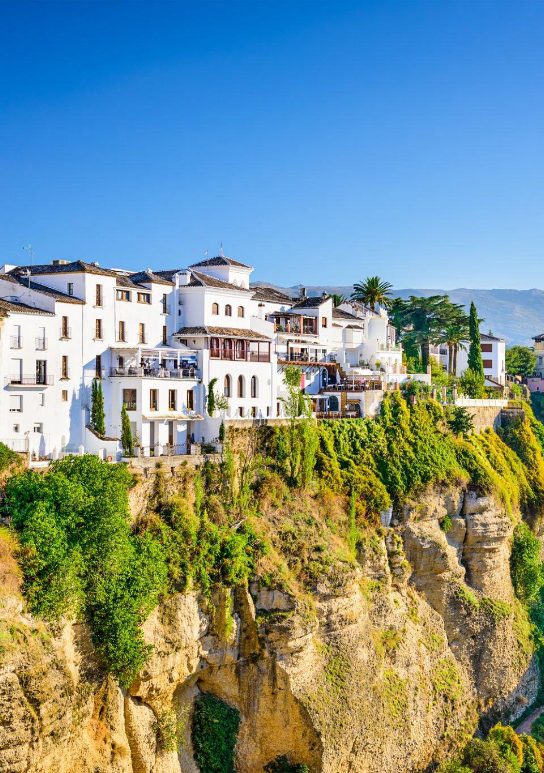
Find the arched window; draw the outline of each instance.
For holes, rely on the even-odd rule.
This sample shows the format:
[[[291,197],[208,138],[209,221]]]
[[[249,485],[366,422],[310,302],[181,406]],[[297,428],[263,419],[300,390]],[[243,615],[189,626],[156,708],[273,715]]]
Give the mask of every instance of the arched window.
[[[258,385],[256,376],[252,376],[250,390],[251,388],[251,397],[255,399],[258,395]]]
[[[225,315],[228,316],[232,316],[232,308],[230,304],[227,304],[225,307]]]
[[[243,306],[238,306],[237,315],[238,317],[242,317],[242,319],[245,315],[244,308]]]
[[[238,378],[237,383],[237,391],[238,397],[244,397],[245,386],[244,382],[244,378],[241,374]]]
[[[227,397],[231,397],[231,376],[227,374],[224,378],[224,396]]]
[[[218,315],[219,313],[219,304],[217,303],[213,303],[212,306],[212,314],[214,315]]]

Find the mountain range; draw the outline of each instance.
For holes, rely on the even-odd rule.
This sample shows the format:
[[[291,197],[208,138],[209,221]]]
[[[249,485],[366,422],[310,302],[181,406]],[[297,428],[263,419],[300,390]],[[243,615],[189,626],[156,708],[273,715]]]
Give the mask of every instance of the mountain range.
[[[531,345],[533,336],[544,332],[544,291],[539,289],[516,290],[512,289],[479,289],[459,288],[447,291],[442,289],[403,288],[392,291],[395,297],[407,298],[411,295],[418,296],[428,296],[436,294],[448,294],[451,300],[468,308],[472,299],[476,305],[479,317],[483,319],[481,331],[505,338],[507,345],[521,344]],[[323,293],[336,293],[349,297],[353,289],[351,286],[305,286],[308,295],[313,296]],[[297,297],[302,286],[283,287],[275,286]],[[255,285],[271,283],[255,282]]]

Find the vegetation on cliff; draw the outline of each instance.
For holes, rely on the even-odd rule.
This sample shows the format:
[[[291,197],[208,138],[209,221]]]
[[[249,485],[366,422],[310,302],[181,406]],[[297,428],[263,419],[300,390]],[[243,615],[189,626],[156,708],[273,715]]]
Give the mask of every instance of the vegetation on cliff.
[[[72,457],[53,463],[46,473],[17,473],[8,481],[4,509],[17,536],[26,598],[32,612],[50,621],[68,614],[87,621],[104,668],[128,686],[149,656],[140,625],[162,596],[195,588],[209,599],[215,586],[235,587],[257,576],[262,586],[289,589],[311,610],[311,592],[321,580],[340,585],[364,554],[380,550],[380,513],[393,506],[399,513],[403,504],[413,502],[430,486],[456,483],[501,501],[515,524],[510,571],[516,593],[538,627],[544,618],[542,590],[543,575],[536,538],[520,513],[532,524],[540,517],[544,500],[544,432],[528,408],[499,431],[472,434],[466,421],[457,421],[434,400],[394,392],[386,396],[377,419],[314,422],[311,418],[294,419],[295,413],[304,413],[293,383],[292,421],[286,426],[264,427],[254,431],[228,431],[220,464],[205,463],[200,469],[181,468],[175,479],[176,492],[160,467],[156,471],[150,506],[135,520],[131,519],[127,496],[134,481],[125,466],[104,464],[94,457]],[[505,761],[496,738],[466,749],[455,772],[472,769],[485,750]],[[394,651],[400,633],[387,630],[380,640],[382,649]],[[202,722],[217,705],[202,697]],[[224,741],[219,739],[213,748],[203,742],[201,755],[215,754]],[[503,607],[489,599],[500,621]],[[441,525],[445,533],[452,528],[451,519]],[[398,571],[404,571],[400,544]],[[231,769],[227,766],[201,768],[220,771]],[[388,549],[394,561],[393,536]],[[526,755],[535,754],[525,743]]]

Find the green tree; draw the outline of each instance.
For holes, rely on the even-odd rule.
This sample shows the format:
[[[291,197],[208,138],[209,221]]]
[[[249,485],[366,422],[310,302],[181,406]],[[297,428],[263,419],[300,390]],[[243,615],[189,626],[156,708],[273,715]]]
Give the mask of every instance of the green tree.
[[[463,394],[472,399],[482,399],[485,395],[485,378],[483,373],[473,371],[472,369],[468,368],[459,380],[459,385]]]
[[[235,773],[235,749],[240,721],[240,716],[237,710],[215,696],[207,693],[202,693],[195,699],[192,720],[192,742],[195,760],[200,771],[208,773]]]
[[[390,302],[392,286],[389,282],[384,281],[378,276],[371,276],[360,282],[354,284],[354,290],[351,296],[352,299],[369,306],[373,312],[377,304],[387,308]]]
[[[442,343],[448,344],[448,373],[456,375],[457,371],[457,359],[459,350],[465,348],[465,344],[469,339],[468,319],[461,306],[456,304],[451,304],[451,308],[446,312]]]
[[[457,435],[462,435],[466,437],[474,428],[473,417],[465,407],[457,406],[452,406],[449,410],[447,416],[447,422],[448,426],[453,433]]]
[[[134,443],[131,426],[126,405],[127,404],[123,403],[121,414],[121,443],[123,450],[124,457],[131,457],[133,454]]]
[[[91,409],[90,424],[92,429],[100,436],[105,436],[105,418],[104,399],[101,380],[97,379],[93,379],[91,390]]]
[[[537,360],[534,350],[526,346],[517,345],[507,348],[505,357],[506,363],[506,371],[513,376],[529,377],[534,373]]]
[[[480,321],[478,318],[475,304],[471,301],[469,317],[469,339],[470,343],[468,357],[468,369],[477,374],[484,375],[481,349],[480,328],[479,330]]]
[[[522,521],[515,526],[510,561],[510,570],[513,584],[516,595],[523,602],[531,601],[537,597],[544,582],[544,573],[543,564],[540,558],[540,541],[531,531],[526,522]]]
[[[407,300],[396,299],[392,307],[391,320],[393,324],[399,331],[402,343],[407,357],[420,353],[423,370],[426,371],[429,365],[431,345],[443,343],[445,339],[445,328],[455,306],[449,299],[447,295],[437,295],[426,297],[420,297],[412,296]]]

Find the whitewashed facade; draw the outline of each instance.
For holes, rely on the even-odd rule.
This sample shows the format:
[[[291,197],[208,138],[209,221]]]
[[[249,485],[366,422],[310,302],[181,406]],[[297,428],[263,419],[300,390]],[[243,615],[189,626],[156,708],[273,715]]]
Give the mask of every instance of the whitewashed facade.
[[[506,383],[506,370],[505,361],[506,345],[504,339],[488,334],[481,333],[480,337],[482,356],[482,362],[484,373],[488,386],[504,386]],[[466,370],[468,366],[468,345],[464,348],[458,350],[457,357],[457,362],[456,375],[461,376]],[[448,364],[448,346],[443,344],[440,348],[440,362],[446,369]]]
[[[40,459],[88,450],[107,456],[120,456],[121,406],[127,409],[140,454],[188,453],[192,444],[216,440],[222,419],[266,419],[284,415],[283,371],[289,363],[301,369],[301,382],[318,415],[366,415],[376,401],[365,392],[382,388],[386,382],[404,380],[401,351],[384,310],[375,312],[349,301],[334,309],[331,297],[293,299],[272,287],[250,287],[251,267],[221,255],[184,268],[132,273],[80,261],[21,267],[6,265],[0,268],[0,441]],[[105,397],[106,439],[98,438],[89,430],[92,381],[99,378]],[[227,408],[208,416],[207,399],[211,384],[216,394],[226,396]]]

